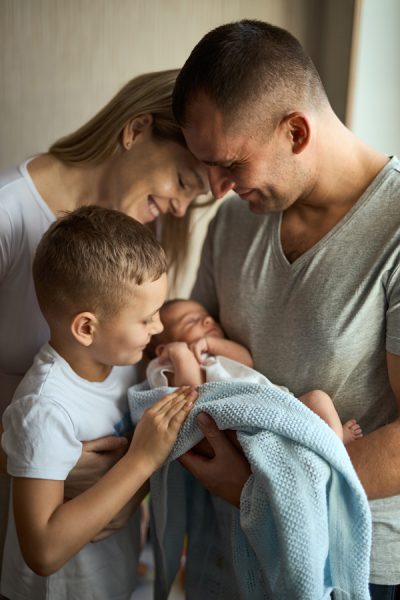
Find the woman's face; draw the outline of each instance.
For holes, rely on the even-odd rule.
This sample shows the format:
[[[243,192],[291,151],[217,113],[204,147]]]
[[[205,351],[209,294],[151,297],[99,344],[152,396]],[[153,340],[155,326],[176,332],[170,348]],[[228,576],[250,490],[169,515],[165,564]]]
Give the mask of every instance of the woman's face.
[[[118,209],[143,223],[154,221],[160,214],[170,213],[177,217],[183,217],[189,205],[197,196],[209,192],[209,187],[206,169],[188,150],[179,144],[171,141],[157,141],[147,129],[136,136],[130,149],[124,151],[115,165],[113,179],[115,186],[119,187]]]

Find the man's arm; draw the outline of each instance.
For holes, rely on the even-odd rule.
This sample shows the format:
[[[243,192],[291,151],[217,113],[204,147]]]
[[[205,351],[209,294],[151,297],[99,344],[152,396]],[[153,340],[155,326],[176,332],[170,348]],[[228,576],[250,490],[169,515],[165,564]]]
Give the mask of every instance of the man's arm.
[[[400,494],[400,419],[399,419],[349,444],[346,448],[369,499],[376,499]],[[207,439],[213,448],[215,456],[211,459],[191,453],[187,453],[181,457],[180,462],[214,494],[220,496],[235,506],[239,506],[241,491],[246,480],[250,473],[250,467],[244,457],[217,427],[210,417],[206,417],[206,421],[202,423],[198,416],[199,425]],[[387,359],[389,379],[400,408],[400,356],[387,353]]]
[[[360,439],[353,442],[347,446],[348,453],[369,498],[376,499],[400,494],[400,419],[397,420],[376,430]],[[387,361],[389,380],[400,409],[400,357],[387,352]]]

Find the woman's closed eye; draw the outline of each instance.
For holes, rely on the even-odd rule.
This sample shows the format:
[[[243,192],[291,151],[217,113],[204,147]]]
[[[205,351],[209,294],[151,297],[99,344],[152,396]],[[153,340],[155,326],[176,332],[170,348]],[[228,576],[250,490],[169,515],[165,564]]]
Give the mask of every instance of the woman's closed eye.
[[[178,176],[178,180],[179,186],[182,190],[186,190],[187,186],[186,183],[183,178],[179,173]]]

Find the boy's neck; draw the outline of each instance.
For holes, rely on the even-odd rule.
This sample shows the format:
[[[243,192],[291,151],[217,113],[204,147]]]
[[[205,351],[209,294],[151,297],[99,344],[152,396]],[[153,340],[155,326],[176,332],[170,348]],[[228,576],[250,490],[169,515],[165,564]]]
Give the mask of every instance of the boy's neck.
[[[80,377],[91,382],[101,382],[105,380],[111,372],[113,367],[111,366],[96,362],[84,352],[77,352],[76,349],[71,350],[61,346],[52,338],[49,343],[52,348],[65,360],[73,371]]]

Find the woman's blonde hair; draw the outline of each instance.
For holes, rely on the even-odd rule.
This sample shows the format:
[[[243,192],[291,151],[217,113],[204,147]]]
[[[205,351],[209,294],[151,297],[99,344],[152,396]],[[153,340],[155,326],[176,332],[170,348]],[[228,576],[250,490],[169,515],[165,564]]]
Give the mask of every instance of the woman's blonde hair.
[[[186,147],[184,137],[172,113],[172,93],[179,70],[173,69],[143,74],[132,79],[91,119],[77,130],[55,142],[49,149],[49,153],[62,162],[70,164],[101,163],[117,152],[121,148],[123,127],[133,118],[144,113],[151,113],[153,117],[152,130],[153,135],[160,140],[173,141]],[[174,265],[175,279],[186,258],[189,240],[190,212],[180,219],[166,215],[162,216],[161,241],[165,248],[170,266]],[[189,208],[195,208],[199,206],[193,202]]]
[[[153,117],[152,132],[155,137],[176,142],[185,145],[184,137],[172,114],[172,93],[177,75],[179,71],[175,69],[143,74],[132,79],[91,119],[77,130],[55,142],[49,149],[49,153],[66,163],[101,163],[118,151],[121,147],[123,129],[130,120],[143,113],[151,113]]]

